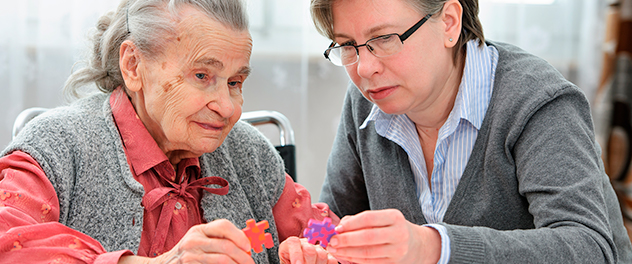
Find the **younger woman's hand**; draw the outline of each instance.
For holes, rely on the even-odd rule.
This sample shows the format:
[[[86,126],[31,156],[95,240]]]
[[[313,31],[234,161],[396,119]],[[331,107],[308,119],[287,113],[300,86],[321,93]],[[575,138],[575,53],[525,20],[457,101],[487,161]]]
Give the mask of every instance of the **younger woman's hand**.
[[[338,234],[332,237],[327,248],[330,253],[340,260],[356,263],[437,263],[441,253],[441,238],[439,232],[430,227],[416,225],[406,220],[400,211],[393,209],[367,211],[351,216],[345,216],[336,228]]]

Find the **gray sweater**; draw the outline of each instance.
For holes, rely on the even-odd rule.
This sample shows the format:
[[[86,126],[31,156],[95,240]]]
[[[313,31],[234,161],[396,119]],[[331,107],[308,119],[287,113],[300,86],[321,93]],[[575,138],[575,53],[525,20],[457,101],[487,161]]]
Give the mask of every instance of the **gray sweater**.
[[[588,102],[581,90],[566,80],[549,64],[513,46],[497,43],[487,43],[498,48],[499,57],[492,97],[468,163],[441,224],[447,228],[451,247],[450,263],[632,263],[632,249],[623,223],[618,201],[603,168],[600,149],[595,140]],[[328,203],[332,211],[340,216],[356,214],[365,210],[393,208],[400,210],[408,221],[417,224],[426,224],[416,195],[414,178],[406,152],[397,144],[378,135],[372,122],[363,130],[358,129],[370,112],[372,104],[364,98],[355,86],[351,85],[348,90],[338,131],[328,163],[327,174],[322,190],[321,201]]]
[[[76,102],[69,106],[50,110],[29,122],[16,139],[3,151],[2,156],[17,149],[28,153],[39,163],[56,190],[60,205],[60,223],[84,233],[99,241],[107,251],[129,249],[136,252],[140,243],[144,207],[140,206],[144,191],[142,185],[133,178],[128,165],[119,133],[113,119],[109,101],[109,94],[99,94]],[[199,157],[202,177],[219,176],[229,181],[229,194],[221,196],[204,192],[201,202],[204,220],[228,219],[239,228],[245,228],[247,219],[267,220],[271,227],[267,230],[273,237],[276,247],[252,255],[257,263],[278,263],[278,249],[279,241],[272,210],[283,190],[285,179],[282,160],[270,142],[253,127],[240,121],[234,127],[221,146],[211,153]]]

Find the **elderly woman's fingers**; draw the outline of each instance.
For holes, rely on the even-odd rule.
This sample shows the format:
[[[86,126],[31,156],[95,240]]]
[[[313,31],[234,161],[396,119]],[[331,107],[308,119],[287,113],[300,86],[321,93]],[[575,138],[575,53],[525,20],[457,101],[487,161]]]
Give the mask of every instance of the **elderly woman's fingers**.
[[[236,226],[229,221],[224,219],[220,219],[206,224],[201,225],[202,230],[205,235],[210,238],[216,238],[227,239],[231,241],[240,248],[244,251],[250,252],[251,248],[250,242],[248,238],[241,229],[237,228]]]
[[[190,263],[255,263],[249,254],[250,250],[250,242],[243,232],[227,220],[219,220],[213,222],[192,227],[173,250],[177,252],[168,252],[172,255],[179,261],[174,263],[187,263],[184,261],[193,261]]]
[[[307,239],[304,238],[300,239],[296,237],[290,237],[280,244],[279,255],[282,263],[291,264],[301,263],[304,264],[337,264],[338,262],[335,258],[319,245],[310,244]]]
[[[310,244],[307,240],[308,239],[301,239],[301,246],[303,253],[303,255],[305,262],[303,263],[308,264],[317,263],[318,259],[318,253],[315,245]]]
[[[327,258],[327,264],[338,264],[339,262],[332,254],[328,253]]]
[[[317,256],[315,264],[328,264],[329,255],[327,251],[319,245],[317,246],[313,246],[315,247]]]
[[[212,254],[196,255],[190,254],[192,255],[183,255],[178,261],[173,263],[183,264],[192,263],[225,263],[229,264],[236,263],[254,263],[251,258],[251,262],[241,262],[223,254]]]
[[[295,263],[299,263],[299,261],[303,261],[302,251],[302,247],[301,242],[298,237],[289,237],[279,245],[279,257],[282,263],[287,264]]]
[[[180,259],[187,258],[206,258],[207,256],[222,255],[227,257],[238,263],[252,263],[252,259],[248,252],[241,249],[230,240],[217,238],[207,238],[203,239],[197,238],[195,239],[191,239],[183,240],[180,246]]]

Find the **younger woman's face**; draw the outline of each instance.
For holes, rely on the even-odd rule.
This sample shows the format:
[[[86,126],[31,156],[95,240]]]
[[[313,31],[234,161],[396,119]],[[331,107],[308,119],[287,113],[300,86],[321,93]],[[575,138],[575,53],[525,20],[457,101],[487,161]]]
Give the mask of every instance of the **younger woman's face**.
[[[443,89],[446,84],[452,64],[452,50],[444,45],[444,35],[440,23],[435,14],[403,43],[402,50],[391,56],[379,58],[370,53],[366,47],[359,47],[359,62],[345,67],[351,79],[367,99],[374,103],[383,111],[389,114],[404,114],[417,111],[423,111],[432,107],[433,103],[444,94]],[[367,40],[382,35],[394,33],[402,34],[426,15],[418,12],[403,0],[339,0],[333,3],[333,21],[334,41],[338,44],[353,43],[357,45],[364,44]]]

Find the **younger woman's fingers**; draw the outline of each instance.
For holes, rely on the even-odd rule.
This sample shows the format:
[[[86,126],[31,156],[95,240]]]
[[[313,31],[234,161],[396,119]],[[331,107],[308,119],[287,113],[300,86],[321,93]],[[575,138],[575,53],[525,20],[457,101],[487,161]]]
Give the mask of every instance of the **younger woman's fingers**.
[[[405,220],[402,213],[400,211],[393,209],[385,209],[383,210],[377,210],[365,211],[355,215],[351,216],[346,216],[342,218],[339,224],[336,228],[336,232],[340,233],[363,229],[375,227],[382,227],[390,225],[394,223],[399,220]]]

